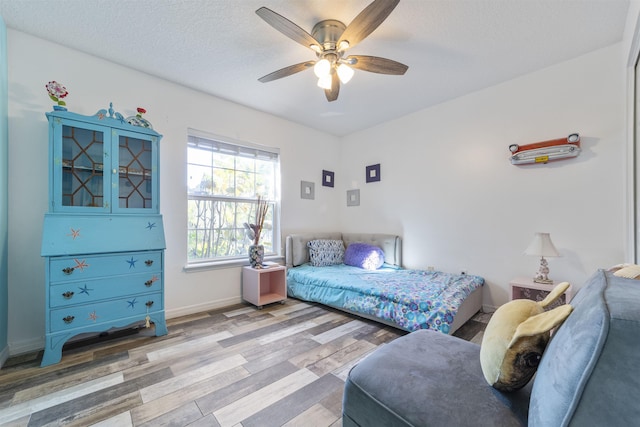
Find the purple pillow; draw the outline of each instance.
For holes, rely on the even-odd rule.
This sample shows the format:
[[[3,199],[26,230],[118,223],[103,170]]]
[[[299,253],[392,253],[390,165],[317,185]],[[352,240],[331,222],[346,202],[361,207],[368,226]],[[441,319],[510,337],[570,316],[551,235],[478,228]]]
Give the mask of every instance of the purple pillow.
[[[344,264],[370,270],[375,270],[381,267],[384,262],[384,254],[381,248],[373,245],[362,243],[351,243],[347,248],[344,255]]]

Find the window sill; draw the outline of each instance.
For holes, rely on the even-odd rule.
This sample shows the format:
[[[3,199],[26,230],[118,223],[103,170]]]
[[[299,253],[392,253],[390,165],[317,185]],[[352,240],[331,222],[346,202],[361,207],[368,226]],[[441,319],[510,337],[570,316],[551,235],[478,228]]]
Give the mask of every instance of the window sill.
[[[246,266],[250,266],[248,260],[242,260],[234,259],[236,260],[220,261],[213,261],[197,263],[188,264],[183,267],[183,271],[188,273],[206,270],[211,270],[233,268],[238,268]],[[284,266],[284,256],[273,255],[271,256],[265,256],[264,261],[276,262]]]

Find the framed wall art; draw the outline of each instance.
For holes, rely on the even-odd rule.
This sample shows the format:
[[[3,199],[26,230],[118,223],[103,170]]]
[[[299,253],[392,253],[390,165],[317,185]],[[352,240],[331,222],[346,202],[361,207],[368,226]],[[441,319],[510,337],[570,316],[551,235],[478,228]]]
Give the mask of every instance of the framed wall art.
[[[367,183],[380,181],[380,164],[374,164],[376,165],[371,165],[366,167],[366,181]]]
[[[359,206],[360,204],[360,190],[358,189],[354,189],[352,190],[347,190],[347,206]]]
[[[323,170],[322,173],[322,185],[328,187],[334,187],[334,172],[325,170]]]
[[[303,181],[301,181],[301,188],[300,190],[302,199],[307,199],[314,200],[315,196],[315,183],[311,182]]]

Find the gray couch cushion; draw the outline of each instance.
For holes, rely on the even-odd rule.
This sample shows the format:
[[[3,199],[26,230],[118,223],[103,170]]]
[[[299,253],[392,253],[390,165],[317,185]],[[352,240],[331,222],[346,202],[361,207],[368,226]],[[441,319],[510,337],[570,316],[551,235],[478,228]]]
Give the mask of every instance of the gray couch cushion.
[[[570,424],[579,426],[636,425],[640,419],[640,406],[639,402],[640,378],[637,373],[638,349],[640,345],[640,281],[616,277],[604,271],[598,271],[586,283],[571,303],[576,308],[554,335],[543,355],[532,390],[529,426],[565,426]]]
[[[418,330],[383,346],[353,368],[346,381],[343,405],[343,426],[467,426],[495,426],[496,420],[500,420],[500,426],[513,426],[526,425],[526,415],[530,390],[530,386],[513,393],[501,393],[488,385],[482,374],[479,358],[480,346],[452,336],[428,330]]]

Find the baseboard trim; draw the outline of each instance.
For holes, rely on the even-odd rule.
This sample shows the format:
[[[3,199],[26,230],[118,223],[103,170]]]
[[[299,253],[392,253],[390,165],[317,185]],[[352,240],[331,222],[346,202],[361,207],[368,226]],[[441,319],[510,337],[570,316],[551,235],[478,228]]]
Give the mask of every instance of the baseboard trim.
[[[18,342],[9,343],[9,356],[15,356],[33,352],[39,351],[43,349],[45,344],[44,337],[35,338],[26,340]]]
[[[226,299],[219,300],[173,309],[165,309],[165,317],[168,319],[180,317],[218,309],[241,303],[243,301],[241,297],[234,297]]]
[[[483,312],[486,313],[492,313],[496,311],[498,307],[497,307],[490,305],[483,305],[482,308]]]

